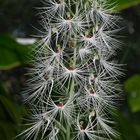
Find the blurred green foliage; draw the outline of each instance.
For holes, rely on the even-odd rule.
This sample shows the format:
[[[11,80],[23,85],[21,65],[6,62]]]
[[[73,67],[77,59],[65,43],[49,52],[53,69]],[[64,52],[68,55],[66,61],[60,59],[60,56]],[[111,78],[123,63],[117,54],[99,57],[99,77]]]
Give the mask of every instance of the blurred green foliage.
[[[119,140],[139,140],[140,138],[139,131],[140,133],[140,125],[136,125],[138,126],[136,128],[135,125],[137,124],[135,124],[131,122],[129,122],[131,121],[125,118],[127,117],[123,117],[125,116],[120,112],[118,112],[117,115],[116,119],[117,125],[118,130],[120,134],[120,136]]]
[[[125,95],[122,107],[115,118],[118,123],[118,129],[120,133],[120,140],[140,140],[140,75],[137,73],[140,73],[140,39],[139,41],[140,34],[140,30],[139,26],[140,20],[140,5],[139,7],[140,0],[110,0],[108,1],[114,4],[118,3],[117,4],[116,8],[119,12],[121,10],[122,15],[126,21],[125,24],[128,28],[125,39],[123,38],[124,45],[122,50],[118,57],[121,58],[121,63],[125,63],[129,65],[126,66],[127,71],[126,72],[126,77],[122,79],[122,83],[124,83],[124,95]],[[0,40],[0,71],[2,71],[2,74],[12,70],[13,68],[22,67],[28,64],[29,58],[29,53],[32,47],[29,45],[22,45],[16,42],[15,38],[5,34],[6,33],[14,34],[16,36],[28,36],[33,31],[29,25],[34,25],[34,7],[40,6],[40,1],[36,0],[0,0],[0,28],[1,26],[0,33],[1,31]],[[26,110],[24,105],[20,104],[21,100],[17,101],[15,97],[17,93],[12,92],[6,84],[4,80],[1,77],[0,82],[0,140],[10,140],[14,137],[21,132],[22,128],[21,127],[22,119],[26,114]],[[25,32],[22,34],[23,30]],[[137,5],[134,7],[131,6]],[[130,7],[129,9],[126,8]]]
[[[118,10],[119,11],[127,8],[138,4],[140,3],[140,0],[110,0],[110,3],[112,3],[116,4],[116,10]]]
[[[134,75],[134,76],[128,79],[125,83],[125,90],[128,94],[128,101],[132,112],[136,112],[140,111],[140,75]]]
[[[12,140],[12,138],[14,138],[20,131],[21,133],[21,127],[22,117],[26,115],[26,111],[23,105],[21,105],[17,104],[13,98],[13,93],[8,93],[4,88],[1,82],[0,85],[0,139],[3,140]]]
[[[127,79],[124,83],[124,92],[127,92],[124,94],[128,94],[126,96],[126,101],[123,110],[117,113],[116,120],[118,125],[118,129],[121,135],[120,136],[120,140],[139,140],[140,138],[140,75],[135,75]]]
[[[10,69],[16,66],[23,65],[27,64],[29,60],[30,57],[29,56],[31,50],[31,46],[27,45],[22,45],[16,42],[16,40],[12,37],[8,35],[0,35],[0,69],[3,70]]]

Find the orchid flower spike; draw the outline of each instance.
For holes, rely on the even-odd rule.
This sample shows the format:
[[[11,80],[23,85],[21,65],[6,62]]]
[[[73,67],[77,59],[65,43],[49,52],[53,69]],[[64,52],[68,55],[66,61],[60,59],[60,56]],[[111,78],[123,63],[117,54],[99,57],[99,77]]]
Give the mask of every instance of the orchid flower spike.
[[[107,0],[42,0],[43,7],[38,9],[41,16],[41,22],[42,30],[38,29],[38,30],[41,35],[37,35],[40,39],[33,52],[33,67],[29,71],[29,76],[30,78],[27,82],[27,87],[24,92],[27,103],[30,103],[30,109],[33,111],[28,123],[29,127],[20,134],[24,140],[82,140],[108,140],[119,136],[119,133],[114,128],[114,124],[112,113],[118,106],[118,100],[122,97],[120,96],[121,88],[119,82],[119,76],[123,75],[122,64],[117,64],[113,58],[117,52],[116,50],[120,47],[121,43],[115,38],[115,34],[120,30],[119,26],[117,25],[119,17],[114,15],[114,11],[109,4]]]

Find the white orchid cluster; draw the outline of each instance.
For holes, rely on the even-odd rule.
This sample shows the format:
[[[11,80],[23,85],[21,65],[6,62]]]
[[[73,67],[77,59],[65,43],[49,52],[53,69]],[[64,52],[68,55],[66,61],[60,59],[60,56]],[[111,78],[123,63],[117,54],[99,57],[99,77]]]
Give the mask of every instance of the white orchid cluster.
[[[43,28],[41,38],[41,40],[35,50],[35,55],[34,68],[30,70],[31,78],[28,83],[29,87],[26,91],[28,94],[28,100],[33,106],[29,127],[21,134],[25,140],[93,140],[107,140],[119,134],[112,128],[114,123],[112,120],[111,113],[114,108],[116,108],[117,101],[119,97],[120,87],[118,83],[118,77],[123,74],[119,64],[112,60],[118,47],[121,43],[114,38],[115,34],[119,29],[116,23],[118,17],[110,14],[112,11],[106,0],[42,0],[45,6],[40,9],[41,17],[41,24]]]

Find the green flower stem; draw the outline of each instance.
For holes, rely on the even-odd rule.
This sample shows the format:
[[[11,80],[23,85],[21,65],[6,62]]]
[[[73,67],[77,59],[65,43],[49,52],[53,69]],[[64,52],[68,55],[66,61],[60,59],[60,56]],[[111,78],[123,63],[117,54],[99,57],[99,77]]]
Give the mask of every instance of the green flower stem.
[[[69,83],[70,85],[67,86],[70,87],[70,90],[69,90],[69,97],[72,100],[73,97],[74,96],[74,79],[70,79],[70,82]],[[68,138],[66,140],[70,140],[70,126],[69,125],[67,125],[66,130],[68,130],[66,131],[66,137]],[[73,64],[74,65],[74,68],[76,64],[76,51],[77,50],[76,47],[74,47]],[[76,45],[75,45],[76,46]]]
[[[67,125],[67,131],[66,136],[66,140],[70,140],[70,127],[71,126]]]

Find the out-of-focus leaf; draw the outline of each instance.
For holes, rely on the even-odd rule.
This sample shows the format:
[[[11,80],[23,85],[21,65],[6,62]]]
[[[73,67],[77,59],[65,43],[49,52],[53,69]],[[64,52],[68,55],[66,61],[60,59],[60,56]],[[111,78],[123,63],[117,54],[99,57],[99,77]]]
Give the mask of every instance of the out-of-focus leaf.
[[[18,105],[14,102],[13,101],[9,94],[7,94],[7,93],[3,87],[1,83],[0,86],[0,106],[1,114],[0,118],[2,121],[2,119],[6,120],[8,117],[9,116],[10,118],[8,119],[13,120],[11,121],[17,124],[19,124],[21,121],[22,114],[23,115],[27,114],[26,113],[25,108],[23,106],[19,105]],[[8,116],[5,116],[4,118],[4,113],[8,115]]]
[[[133,125],[138,136],[140,137],[140,124],[135,124]]]
[[[140,75],[136,75],[126,81],[125,84],[125,89],[128,94],[128,101],[130,105],[132,112],[135,112],[140,111]]]
[[[118,112],[117,114],[119,115],[116,117],[116,119],[118,126],[117,125],[118,130],[120,133],[120,140],[139,140],[140,138],[137,134],[134,127],[133,126],[130,121],[125,118],[122,114]]]
[[[3,95],[7,94],[3,86],[1,80],[0,83],[0,94],[5,94]]]
[[[10,140],[14,138],[16,134],[16,132],[14,128],[13,130],[14,127],[12,123],[3,121],[0,121],[0,139],[3,140]]]
[[[140,3],[140,0],[109,0],[109,3],[115,3],[112,5],[117,5],[115,7],[117,8],[115,9],[119,11],[125,9],[138,4]]]
[[[24,107],[21,105],[19,105],[15,102],[14,101],[12,97],[11,98],[11,94],[7,94],[5,89],[3,87],[1,83],[0,86],[0,140],[12,140],[16,135],[20,133],[22,128],[18,125],[21,125],[22,120],[23,116],[27,115],[26,114],[26,111]]]
[[[23,45],[20,44],[15,41],[15,39],[7,35],[0,35],[0,69],[6,69],[13,68],[13,67],[25,64],[27,64],[27,63],[29,59],[29,53],[31,49],[31,47]]]
[[[4,96],[2,95],[0,95],[0,103],[4,106],[5,110],[6,110],[13,121],[14,122],[18,124],[20,123],[21,119],[21,111],[23,111],[23,109],[21,106],[20,111],[19,113],[18,106],[15,104],[10,100]]]
[[[0,120],[5,120],[7,117],[5,113],[5,111],[2,105],[1,104],[0,102]],[[7,93],[3,87],[2,82],[0,82],[0,95],[7,95]]]

